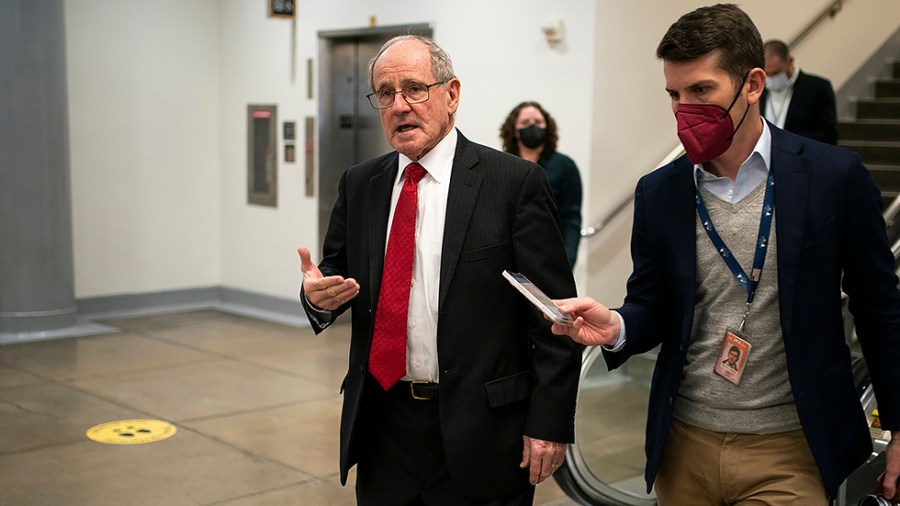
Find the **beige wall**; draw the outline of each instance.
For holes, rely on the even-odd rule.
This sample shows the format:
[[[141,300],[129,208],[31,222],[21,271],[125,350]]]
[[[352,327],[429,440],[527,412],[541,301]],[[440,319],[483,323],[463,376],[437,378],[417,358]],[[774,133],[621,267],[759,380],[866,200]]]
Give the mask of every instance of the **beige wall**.
[[[596,64],[594,68],[594,91],[591,197],[594,201],[592,221],[597,222],[632,192],[639,177],[655,168],[679,143],[675,133],[675,123],[664,88],[662,65],[655,57],[656,46],[668,27],[681,15],[710,2],[638,0],[631,2],[599,2],[596,14]],[[808,71],[830,77],[837,89],[900,25],[897,0],[847,0],[841,13],[834,19],[827,19],[813,35],[796,47],[794,52],[801,67]],[[584,243],[589,257],[587,278],[584,282],[585,292],[612,306],[620,304],[625,294],[625,282],[632,269],[627,245],[630,239],[631,215],[630,207],[607,231]],[[780,0],[757,0],[741,4],[755,22],[763,39],[780,38],[789,42],[831,2],[826,0],[787,2]]]

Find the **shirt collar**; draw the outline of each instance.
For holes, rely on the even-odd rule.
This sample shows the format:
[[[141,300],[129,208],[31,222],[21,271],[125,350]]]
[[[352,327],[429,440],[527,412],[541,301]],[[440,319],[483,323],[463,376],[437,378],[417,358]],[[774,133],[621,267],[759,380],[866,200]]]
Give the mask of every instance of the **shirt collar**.
[[[737,183],[746,178],[751,176],[750,172],[762,172],[763,176],[767,176],[771,165],[771,133],[767,121],[762,120],[763,126],[763,130],[752,152],[742,164],[739,170],[735,183]],[[694,173],[695,187],[701,181],[711,181],[728,178],[716,176],[705,170],[702,164],[694,164]]]
[[[437,183],[445,183],[449,181],[458,139],[458,133],[456,128],[452,128],[450,132],[433,148],[425,155],[418,162]],[[401,184],[404,178],[404,169],[412,160],[399,152],[399,169],[395,180],[395,184]]]

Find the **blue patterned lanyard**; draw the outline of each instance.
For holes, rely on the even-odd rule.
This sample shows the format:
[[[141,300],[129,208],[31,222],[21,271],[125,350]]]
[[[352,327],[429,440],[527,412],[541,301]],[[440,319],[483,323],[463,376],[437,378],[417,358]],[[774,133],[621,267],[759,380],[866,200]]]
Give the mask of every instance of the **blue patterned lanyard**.
[[[747,305],[747,312],[749,312],[749,306],[753,301],[760,279],[766,256],[766,251],[769,240],[774,211],[774,171],[769,169],[760,221],[758,237],[751,274],[748,276],[733,255],[716,230],[705,205],[698,185],[696,196],[696,202],[697,210],[704,228],[711,241],[738,282],[748,292]],[[748,314],[745,312],[744,320]]]

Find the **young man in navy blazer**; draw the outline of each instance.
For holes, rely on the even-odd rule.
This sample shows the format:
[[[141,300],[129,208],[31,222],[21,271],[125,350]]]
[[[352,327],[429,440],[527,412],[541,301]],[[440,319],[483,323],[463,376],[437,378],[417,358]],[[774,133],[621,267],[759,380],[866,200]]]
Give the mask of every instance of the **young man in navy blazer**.
[[[764,50],[759,33],[747,15],[734,5],[715,5],[687,13],[671,26],[656,50],[664,65],[665,84],[686,156],[643,177],[637,184],[631,250],[633,265],[624,305],[613,311],[588,298],[558,301],[562,310],[577,318],[574,327],[553,326],[553,330],[584,344],[603,346],[608,367],[617,368],[633,355],[660,347],[650,393],[646,440],[648,492],[654,484],[660,504],[828,504],[843,480],[871,454],[871,440],[851,374],[851,357],[843,334],[841,289],[846,292],[875,389],[883,428],[900,430],[900,293],[881,212],[883,198],[855,153],[784,132],[761,118],[759,104],[765,85]],[[900,467],[900,435],[895,435],[887,447],[886,495],[894,495]],[[737,372],[718,363],[730,345],[742,349],[742,365]]]

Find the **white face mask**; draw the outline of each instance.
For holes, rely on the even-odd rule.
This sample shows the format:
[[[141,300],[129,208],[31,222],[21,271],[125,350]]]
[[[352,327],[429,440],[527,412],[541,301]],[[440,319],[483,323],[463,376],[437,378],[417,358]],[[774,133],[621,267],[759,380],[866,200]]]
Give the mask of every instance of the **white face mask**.
[[[775,92],[781,92],[785,90],[788,86],[789,82],[789,78],[785,72],[781,72],[775,75],[766,77],[766,87]]]

